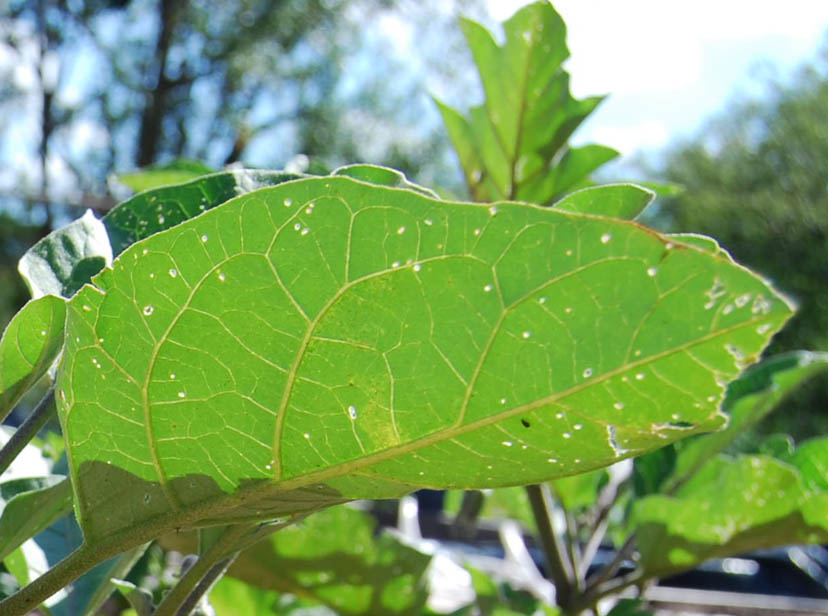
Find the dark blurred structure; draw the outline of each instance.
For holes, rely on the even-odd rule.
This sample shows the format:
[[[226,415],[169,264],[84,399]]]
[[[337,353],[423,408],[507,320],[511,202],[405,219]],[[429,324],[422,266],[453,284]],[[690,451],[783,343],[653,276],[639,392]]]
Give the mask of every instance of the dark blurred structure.
[[[80,215],[86,206],[101,210],[112,204],[107,182],[111,174],[185,157],[202,161],[215,168],[237,161],[253,166],[280,168],[300,153],[313,172],[350,162],[386,163],[431,183],[452,182],[453,169],[441,123],[427,96],[424,77],[462,89],[461,71],[470,65],[456,21],[458,13],[481,13],[483,1],[335,0],[0,0],[0,214],[0,326],[5,325],[26,293],[11,271],[21,250],[54,227]],[[417,58],[401,58],[393,42],[408,37]]]
[[[662,178],[684,185],[686,192],[661,204],[652,222],[668,230],[700,232],[717,238],[736,260],[768,277],[799,304],[799,312],[775,338],[767,353],[797,349],[828,350],[828,158],[828,47],[813,65],[803,67],[791,82],[769,81],[767,96],[762,100],[739,103],[710,124],[696,140],[680,145],[667,155]],[[828,377],[824,376],[799,391],[761,426],[761,432],[790,432],[798,440],[828,432]]]

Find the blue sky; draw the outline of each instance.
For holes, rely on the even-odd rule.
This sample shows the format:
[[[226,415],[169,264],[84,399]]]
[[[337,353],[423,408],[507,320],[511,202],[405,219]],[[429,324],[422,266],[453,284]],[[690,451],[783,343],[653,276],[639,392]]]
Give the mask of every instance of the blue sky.
[[[572,76],[572,92],[579,97],[598,94],[611,95],[576,134],[574,142],[598,142],[615,147],[627,156],[639,151],[655,151],[675,139],[689,136],[701,130],[705,121],[737,96],[761,94],[762,75],[768,75],[768,66],[773,66],[780,77],[787,78],[798,65],[815,57],[828,29],[828,0],[789,0],[780,3],[767,0],[696,0],[689,2],[670,0],[555,0],[553,4],[568,25],[568,42],[572,56],[566,66]],[[502,22],[526,1],[488,0],[488,8],[493,18]]]

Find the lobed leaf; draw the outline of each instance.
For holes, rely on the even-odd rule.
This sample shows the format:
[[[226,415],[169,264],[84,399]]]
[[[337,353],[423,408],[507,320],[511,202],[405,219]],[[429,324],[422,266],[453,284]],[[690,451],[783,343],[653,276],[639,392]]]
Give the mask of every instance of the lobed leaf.
[[[501,47],[483,26],[466,18],[461,23],[483,85],[486,99],[483,105],[471,108],[467,118],[441,102],[436,101],[453,144],[457,152],[474,200],[484,202],[515,199],[548,205],[566,191],[583,186],[591,172],[618,155],[614,149],[596,145],[567,149],[567,141],[573,132],[601,101],[600,96],[577,101],[569,93],[569,76],[560,66],[568,56],[565,24],[548,1],[529,3],[504,23],[505,41]]]
[[[722,427],[719,405],[727,382],[757,355],[792,311],[767,283],[728,259],[624,221],[511,203],[488,206],[437,201],[411,191],[375,186],[344,177],[303,179],[250,193],[131,247],[69,303],[67,351],[58,386],[59,413],[67,441],[78,515],[87,540],[95,541],[143,523],[172,528],[292,515],[353,499],[392,497],[420,488],[487,488],[536,482],[582,472],[657,448],[690,434]]]
[[[825,543],[828,539],[828,484],[823,473],[828,469],[828,438],[823,437],[804,444],[785,462],[764,455],[742,456],[732,459],[722,456],[715,457],[672,497],[654,494],[636,502],[633,515],[635,519],[642,566],[649,576],[658,576],[693,567],[707,559],[737,553],[792,544]]]
[[[60,352],[63,344],[66,313],[66,303],[62,298],[51,295],[47,295],[38,299],[30,301],[12,318],[0,340],[0,420],[6,417],[14,408],[21,398],[47,371]]]

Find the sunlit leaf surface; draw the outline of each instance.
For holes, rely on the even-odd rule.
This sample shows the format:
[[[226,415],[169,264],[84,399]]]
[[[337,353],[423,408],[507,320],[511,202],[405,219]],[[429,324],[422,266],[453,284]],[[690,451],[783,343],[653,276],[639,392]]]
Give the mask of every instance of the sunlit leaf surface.
[[[728,259],[627,222],[519,204],[478,205],[437,201],[414,192],[370,185],[345,177],[304,179],[247,194],[133,246],[70,302],[66,358],[58,388],[60,414],[69,450],[78,513],[87,538],[102,537],[147,519],[169,519],[169,526],[272,517],[304,511],[355,498],[395,496],[421,487],[442,488],[491,487],[521,484],[584,472],[723,424],[719,406],[726,382],[752,361],[792,311],[766,283]]]

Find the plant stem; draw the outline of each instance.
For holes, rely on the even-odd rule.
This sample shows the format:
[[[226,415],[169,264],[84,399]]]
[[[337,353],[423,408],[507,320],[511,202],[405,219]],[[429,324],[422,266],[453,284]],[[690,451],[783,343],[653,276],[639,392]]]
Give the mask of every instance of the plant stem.
[[[215,580],[220,576],[235,556],[233,549],[244,536],[256,528],[257,524],[236,524],[228,527],[224,534],[207,550],[185,574],[164,598],[152,616],[187,616],[195,607],[203,593],[207,591]],[[214,577],[208,583],[203,584],[212,573]],[[213,568],[221,567],[217,572],[213,572]],[[202,588],[201,592],[197,593],[198,588]]]
[[[600,518],[582,553],[578,575],[579,579],[585,579],[589,568],[605,536],[609,521],[609,517],[605,516]]]
[[[54,397],[54,386],[52,386],[36,407],[24,421],[0,450],[0,474],[5,472],[24,447],[30,442],[54,414],[55,410]]]
[[[565,516],[567,528],[566,540],[567,552],[573,573],[572,579],[574,590],[576,594],[581,590],[582,586],[580,573],[581,565],[581,555],[578,543],[578,534],[576,521],[570,511],[565,511]]]
[[[647,580],[642,570],[637,569],[625,575],[612,579],[601,584],[592,586],[576,597],[571,608],[574,613],[578,613],[590,606],[596,606],[599,600],[609,595],[616,594],[620,592],[627,587],[639,584]]]
[[[29,613],[58,591],[68,585],[103,559],[114,554],[105,553],[101,556],[102,546],[90,547],[84,544],[39,577],[13,595],[0,602],[0,612],[5,616],[21,616]]]
[[[212,587],[226,571],[238,556],[241,552],[235,552],[228,557],[220,561],[211,567],[204,575],[192,591],[180,606],[177,612],[177,616],[189,616],[197,606],[202,597],[208,593]]]
[[[612,561],[586,581],[587,591],[591,588],[599,585],[613,576],[627,558],[631,556],[635,548],[635,536],[631,535],[617,552]]]
[[[546,559],[548,573],[556,587],[557,603],[561,606],[566,606],[571,600],[575,571],[564,555],[564,548],[552,525],[551,510],[551,498],[548,487],[544,484],[534,484],[526,486],[528,496]]]

